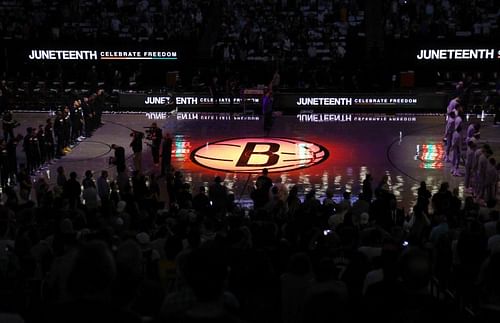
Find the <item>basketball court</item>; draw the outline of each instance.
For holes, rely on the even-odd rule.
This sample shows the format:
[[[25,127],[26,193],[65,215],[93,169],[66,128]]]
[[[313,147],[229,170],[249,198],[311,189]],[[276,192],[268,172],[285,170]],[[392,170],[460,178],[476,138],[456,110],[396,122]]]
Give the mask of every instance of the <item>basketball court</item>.
[[[103,114],[104,125],[97,130],[91,138],[87,138],[74,147],[70,153],[50,165],[36,176],[46,176],[54,184],[57,166],[63,166],[67,172],[76,171],[81,179],[86,170],[92,170],[96,179],[102,170],[109,169],[112,178],[116,175],[113,166],[108,164],[109,157],[113,155],[110,145],[115,144],[125,147],[130,173],[133,169],[130,132],[134,130],[144,131],[154,121],[173,137],[172,158],[173,167],[183,173],[185,181],[190,182],[193,194],[198,191],[198,187],[210,185],[215,176],[221,176],[227,187],[244,206],[251,206],[248,189],[264,167],[268,168],[273,182],[280,181],[289,186],[298,185],[301,196],[314,189],[318,198],[322,199],[327,189],[333,189],[336,200],[341,199],[344,191],[351,191],[354,201],[361,190],[361,184],[367,173],[371,173],[374,178],[373,187],[377,186],[383,175],[389,175],[391,187],[402,207],[409,208],[414,203],[420,182],[425,181],[434,193],[443,181],[448,181],[451,188],[458,187],[461,197],[464,193],[463,178],[450,175],[451,164],[445,162],[443,136],[445,119],[444,115],[416,115],[400,114],[394,115],[352,114],[309,114],[285,115],[277,117],[269,134],[264,133],[262,116],[224,113],[176,112],[157,115],[143,113]],[[500,135],[489,116],[482,121],[481,142],[489,142],[497,156],[500,147]],[[43,124],[50,115],[46,113],[18,113],[14,114],[21,124],[17,131],[22,132],[28,127]],[[150,148],[144,143],[143,166],[146,174],[159,174],[160,168],[153,165]],[[24,159],[24,154],[19,144],[18,157],[21,163]],[[478,116],[470,115],[468,123],[478,120]]]

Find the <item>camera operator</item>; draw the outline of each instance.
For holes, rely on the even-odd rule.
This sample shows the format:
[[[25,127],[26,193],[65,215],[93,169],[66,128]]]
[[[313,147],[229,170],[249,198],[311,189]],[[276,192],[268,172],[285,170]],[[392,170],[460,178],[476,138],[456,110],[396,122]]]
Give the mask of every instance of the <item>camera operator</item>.
[[[14,129],[20,125],[20,123],[15,120],[14,119],[11,111],[7,111],[3,114],[2,119],[2,124],[4,135],[4,139],[6,142],[10,139],[15,137],[13,131]]]
[[[162,140],[162,132],[161,127],[160,129],[154,121],[149,129],[147,129],[148,136],[147,137],[148,140],[151,140],[151,144],[150,144],[152,152],[153,161],[155,165],[155,166],[159,166],[160,153],[160,149]]]
[[[134,169],[140,173],[142,172],[142,153],[143,147],[142,140],[144,137],[144,132],[134,131],[129,135],[132,137],[132,142],[131,140],[130,146],[132,149],[133,153]]]

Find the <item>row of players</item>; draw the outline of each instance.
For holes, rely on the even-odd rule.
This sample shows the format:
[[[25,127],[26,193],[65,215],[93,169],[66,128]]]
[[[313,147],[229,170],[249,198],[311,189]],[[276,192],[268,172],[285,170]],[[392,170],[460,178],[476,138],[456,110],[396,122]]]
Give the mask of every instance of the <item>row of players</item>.
[[[72,104],[64,107],[57,111],[54,118],[47,118],[46,123],[35,127],[26,127],[26,135],[14,134],[14,130],[22,125],[15,120],[11,111],[7,111],[2,115],[3,138],[0,138],[0,182],[3,187],[15,179],[18,170],[17,145],[21,142],[26,156],[25,168],[28,173],[33,173],[44,165],[67,154],[75,144],[86,137],[90,137],[95,130],[101,125],[101,119],[104,102],[104,90],[99,90],[92,96],[74,100]]]
[[[451,172],[453,176],[461,176],[465,175],[464,184],[466,192],[473,194],[477,199],[487,201],[495,199],[497,191],[498,173],[500,169],[500,164],[492,157],[493,152],[489,144],[479,142],[481,124],[477,122],[472,123],[467,127],[464,121],[466,117],[461,104],[461,97],[457,96],[450,101],[447,107],[447,118],[445,130],[446,153],[445,158],[446,162],[452,162],[452,167]],[[465,174],[460,173],[460,164],[464,165]]]

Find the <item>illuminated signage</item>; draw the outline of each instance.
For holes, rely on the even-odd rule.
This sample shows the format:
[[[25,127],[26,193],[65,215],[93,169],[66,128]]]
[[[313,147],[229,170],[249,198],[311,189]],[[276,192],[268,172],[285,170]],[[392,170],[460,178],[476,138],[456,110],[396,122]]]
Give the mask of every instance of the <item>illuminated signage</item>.
[[[169,116],[170,115],[166,112],[148,112],[145,114],[146,118],[147,118],[151,120],[164,120],[168,118]]]
[[[244,138],[237,138],[224,140],[208,143],[194,150],[191,154],[191,160],[198,165],[206,168],[228,172],[259,173],[266,167],[270,172],[276,172],[291,171],[316,165],[326,160],[329,156],[328,150],[323,146],[307,141],[288,138],[266,137],[248,137]]]
[[[207,96],[176,96],[175,100],[177,105],[179,106],[202,105],[214,105],[214,98]],[[225,105],[238,104],[242,103],[242,99],[238,97],[219,97],[216,102],[220,105]],[[260,98],[245,98],[245,101],[256,104],[260,102]]]
[[[383,105],[406,104],[417,104],[417,98],[390,97],[392,98],[384,97],[370,97],[364,98],[340,97],[299,97],[296,103],[297,106],[341,106],[362,105]]]
[[[342,114],[315,113],[314,113],[300,113],[302,114],[297,114],[296,118],[301,122],[321,123],[328,122],[416,122],[417,118],[414,116],[398,116],[376,115],[364,115]]]
[[[352,98],[328,98],[306,97],[299,97],[296,103],[299,106],[305,105],[314,106],[325,106],[338,105],[345,106],[352,105]]]
[[[120,93],[119,98],[119,104],[121,108],[147,109],[156,108],[161,109],[174,104],[178,107],[214,107],[214,98],[207,94],[185,94],[174,95],[169,93],[165,94],[129,93]],[[248,104],[260,104],[260,97],[250,97],[243,99],[239,97],[219,97],[217,101],[219,106],[224,107],[238,106],[243,104],[243,100]]]
[[[446,104],[438,97],[419,96],[411,94],[382,95],[372,94],[347,94],[335,95],[329,94],[281,93],[275,95],[278,105],[276,109],[281,111],[290,110],[300,111],[305,110],[311,110],[321,112],[350,113],[361,112],[382,113],[399,109],[404,110],[416,109],[420,111],[428,109],[442,109],[442,104]],[[171,111],[173,106],[182,109],[186,108],[200,112],[216,108],[225,111],[231,109],[238,109],[242,112],[245,107],[260,112],[262,96],[258,94],[252,97],[226,96],[219,96],[216,103],[212,96],[207,93],[138,93],[121,92],[119,96],[119,107],[123,109],[133,109],[143,111]]]
[[[245,115],[241,114],[221,113],[207,113],[185,112],[180,112],[176,114],[176,120],[214,120],[237,121],[259,121],[260,117],[257,115]]]
[[[149,105],[161,105],[170,104],[171,102],[171,97],[167,96],[147,96],[145,99],[144,104]]]
[[[500,57],[500,50],[492,49],[421,49],[416,56],[418,60],[492,60],[496,58],[499,59]]]
[[[251,115],[232,113],[216,113],[182,112],[178,112],[174,114],[176,120],[203,120],[226,121],[259,121],[261,116],[255,115]],[[148,119],[153,120],[164,120],[170,117],[170,113],[166,112],[148,112],[144,114]]]
[[[86,50],[68,50],[46,49],[34,49],[28,54],[28,59],[33,60],[154,60],[177,60],[178,56],[176,51],[108,51]]]
[[[443,143],[430,143],[428,144],[417,145],[416,150],[415,160],[420,160],[419,168],[426,169],[439,169],[444,167],[444,162],[446,155],[446,151]]]
[[[335,96],[319,95],[313,96],[309,95],[307,96],[293,95],[295,94],[288,95],[284,94],[280,99],[280,104],[290,105],[292,98],[294,107],[308,108],[306,107],[367,107],[374,106],[372,107],[408,106],[417,106],[418,102],[417,98],[413,96],[379,96],[359,95],[361,96],[353,95]]]

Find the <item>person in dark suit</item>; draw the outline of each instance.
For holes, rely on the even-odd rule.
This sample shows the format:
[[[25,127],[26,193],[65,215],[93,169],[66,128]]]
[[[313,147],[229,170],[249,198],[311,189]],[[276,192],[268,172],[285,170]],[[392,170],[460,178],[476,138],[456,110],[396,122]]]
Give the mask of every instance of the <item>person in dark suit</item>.
[[[153,160],[155,166],[159,166],[160,150],[162,139],[162,129],[158,127],[156,123],[152,123],[151,127],[149,131],[149,138],[151,141],[151,148]]]
[[[142,171],[142,152],[143,148],[142,141],[144,134],[138,131],[134,131],[130,134],[133,138],[130,144],[130,146],[132,149],[133,153],[133,157],[135,170],[141,173]]]
[[[77,173],[75,172],[71,172],[70,175],[70,179],[65,182],[63,188],[63,192],[64,196],[68,199],[71,210],[72,209],[76,208],[80,203],[80,196],[82,192],[80,183],[77,179]]]
[[[264,96],[262,100],[262,110],[264,121],[264,129],[266,133],[266,135],[269,135],[269,133],[272,127],[273,123],[273,102],[272,91],[273,90],[269,89]]]
[[[227,210],[227,206],[228,196],[227,189],[222,180],[221,176],[216,176],[213,184],[209,188],[209,197],[215,214],[225,214]]]
[[[118,173],[122,173],[125,172],[126,168],[125,156],[125,152],[124,148],[115,144],[111,144],[111,149],[115,150],[114,154],[114,158],[112,159],[112,163],[117,166],[116,167]]]
[[[390,218],[388,219],[391,226],[391,227],[396,226],[402,227],[403,224],[405,219],[405,213],[403,208],[399,208],[397,205],[397,201],[394,197],[389,200],[389,205],[390,209],[389,210],[389,214]]]

